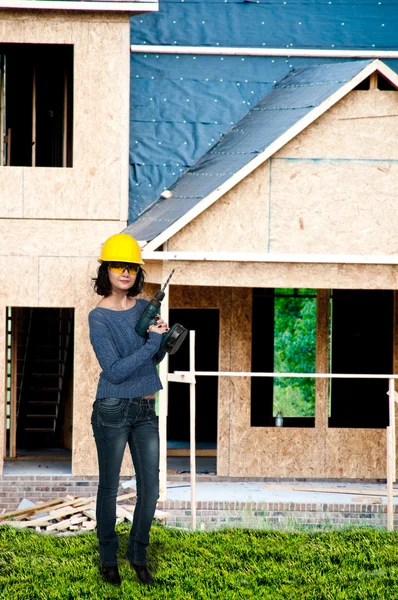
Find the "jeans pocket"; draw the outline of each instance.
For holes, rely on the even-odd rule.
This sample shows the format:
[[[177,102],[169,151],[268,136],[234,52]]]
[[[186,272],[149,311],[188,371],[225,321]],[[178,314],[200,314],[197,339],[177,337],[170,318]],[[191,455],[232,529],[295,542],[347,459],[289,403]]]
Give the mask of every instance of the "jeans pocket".
[[[98,400],[98,418],[101,424],[105,426],[120,428],[125,424],[127,418],[128,404],[128,399],[124,398],[102,398]]]
[[[155,399],[147,399],[147,407],[146,416],[148,421],[154,428],[158,429],[158,417],[156,414],[155,403]]]

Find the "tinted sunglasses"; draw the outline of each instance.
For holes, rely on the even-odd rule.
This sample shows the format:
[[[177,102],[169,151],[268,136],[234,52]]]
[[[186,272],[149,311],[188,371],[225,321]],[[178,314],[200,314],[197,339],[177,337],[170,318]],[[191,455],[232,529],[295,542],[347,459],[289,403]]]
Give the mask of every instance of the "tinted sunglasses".
[[[109,264],[109,268],[112,272],[118,274],[122,274],[126,269],[130,275],[136,275],[138,271],[139,267],[139,265],[131,263],[110,262]]]

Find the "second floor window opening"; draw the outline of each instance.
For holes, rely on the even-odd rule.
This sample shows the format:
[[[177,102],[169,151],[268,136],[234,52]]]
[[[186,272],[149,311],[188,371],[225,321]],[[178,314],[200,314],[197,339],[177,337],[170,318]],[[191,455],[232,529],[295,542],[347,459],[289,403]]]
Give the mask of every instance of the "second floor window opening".
[[[73,101],[73,46],[60,44],[0,44],[0,166],[53,167],[72,167]]]

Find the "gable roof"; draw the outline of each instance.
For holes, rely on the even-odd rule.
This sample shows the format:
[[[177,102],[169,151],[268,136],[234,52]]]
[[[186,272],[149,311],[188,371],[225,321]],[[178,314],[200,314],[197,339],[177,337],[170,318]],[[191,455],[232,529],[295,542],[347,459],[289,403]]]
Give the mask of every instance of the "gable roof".
[[[101,12],[125,12],[129,13],[158,10],[158,0],[0,0],[0,10],[3,9],[62,10],[96,11]]]
[[[147,251],[153,251],[254,170],[375,71],[379,72],[398,88],[398,75],[379,60],[368,60],[316,65],[297,69],[283,79],[209,150],[170,187],[171,198],[160,197],[124,230],[145,245]]]

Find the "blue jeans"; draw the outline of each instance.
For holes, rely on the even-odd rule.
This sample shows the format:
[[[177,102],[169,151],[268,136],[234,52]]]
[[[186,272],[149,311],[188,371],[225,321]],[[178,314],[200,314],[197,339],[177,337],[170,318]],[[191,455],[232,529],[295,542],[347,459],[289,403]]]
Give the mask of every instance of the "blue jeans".
[[[146,550],[149,543],[149,533],[159,495],[159,443],[158,418],[155,413],[155,399],[137,398],[112,398],[98,399],[94,402],[91,422],[98,454],[99,478],[96,512],[100,559],[102,563],[109,566],[117,564],[118,538],[115,531],[116,513],[116,500],[119,484],[120,469],[126,445],[128,442],[135,470],[137,486],[137,497],[132,526],[128,541],[127,558],[138,565],[146,565]]]

